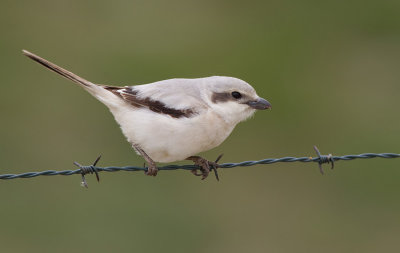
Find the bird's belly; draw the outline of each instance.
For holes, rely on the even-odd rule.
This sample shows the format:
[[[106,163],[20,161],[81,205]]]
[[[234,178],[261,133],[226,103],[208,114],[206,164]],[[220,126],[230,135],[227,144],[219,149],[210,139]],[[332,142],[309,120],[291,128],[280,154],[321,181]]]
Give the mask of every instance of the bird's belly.
[[[126,111],[130,115],[126,115],[120,118],[116,115],[116,119],[125,135],[130,143],[138,144],[155,162],[172,162],[186,159],[188,157],[215,147],[221,144],[229,135],[234,127],[229,125],[214,114],[210,112],[188,118],[173,118],[169,116],[142,110]],[[119,121],[123,118],[124,122]]]

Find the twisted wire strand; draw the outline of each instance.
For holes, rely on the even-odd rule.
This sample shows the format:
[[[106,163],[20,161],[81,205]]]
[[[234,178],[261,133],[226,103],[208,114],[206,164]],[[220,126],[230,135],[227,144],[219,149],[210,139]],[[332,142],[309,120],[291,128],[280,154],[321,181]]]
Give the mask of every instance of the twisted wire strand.
[[[358,159],[385,158],[399,158],[400,154],[394,153],[363,153],[365,154],[337,156],[327,156],[323,155],[316,157],[293,157],[271,158],[264,159],[256,161],[245,161],[237,163],[226,163],[220,164],[218,168],[247,167],[262,164],[270,164],[282,162],[316,162],[320,164],[342,160],[347,161]],[[19,174],[6,174],[0,175],[0,179],[6,180],[20,178],[30,178],[40,176],[47,176],[62,175],[67,176],[77,174],[82,174],[82,171],[89,170],[100,172],[109,172],[126,171],[130,172],[139,171],[147,171],[146,167],[127,166],[123,167],[112,166],[108,167],[98,167],[91,165],[93,166],[81,166],[81,168],[74,170],[64,170],[60,171],[54,170],[49,170],[38,172],[30,172]],[[157,169],[166,171],[175,170],[190,170],[199,169],[199,167],[192,165],[166,165]]]

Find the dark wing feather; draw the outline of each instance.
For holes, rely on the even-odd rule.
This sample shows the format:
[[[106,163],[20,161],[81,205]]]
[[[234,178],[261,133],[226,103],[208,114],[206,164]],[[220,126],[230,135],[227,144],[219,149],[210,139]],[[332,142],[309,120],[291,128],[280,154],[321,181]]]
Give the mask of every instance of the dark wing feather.
[[[106,89],[110,91],[116,95],[120,97],[133,106],[140,108],[147,108],[152,111],[155,112],[168,115],[174,118],[180,118],[184,117],[188,118],[193,116],[197,113],[192,109],[177,109],[171,108],[167,106],[163,103],[159,101],[153,100],[148,97],[143,98],[138,96],[138,91],[131,87],[124,87],[106,86],[102,86]]]

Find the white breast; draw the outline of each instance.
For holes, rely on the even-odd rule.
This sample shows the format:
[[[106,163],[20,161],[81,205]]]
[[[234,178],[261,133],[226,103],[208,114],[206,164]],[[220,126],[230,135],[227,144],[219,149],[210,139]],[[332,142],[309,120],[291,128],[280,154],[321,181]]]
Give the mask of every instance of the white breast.
[[[188,118],[174,118],[168,115],[156,113],[143,108],[135,109],[126,106],[123,110],[120,106],[118,111],[113,111],[115,119],[119,123],[124,134],[130,143],[138,144],[155,162],[172,162],[186,159],[188,157],[213,148],[221,144],[229,135],[232,131],[235,125],[229,125],[218,116],[210,110],[205,111],[199,115]]]

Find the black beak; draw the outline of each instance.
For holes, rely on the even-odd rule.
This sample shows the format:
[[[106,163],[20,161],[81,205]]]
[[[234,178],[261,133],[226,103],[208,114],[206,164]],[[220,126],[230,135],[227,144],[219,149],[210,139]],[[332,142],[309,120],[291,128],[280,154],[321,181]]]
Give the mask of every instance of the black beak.
[[[253,108],[258,110],[262,110],[269,109],[271,108],[271,104],[266,100],[262,98],[260,98],[255,101],[251,101],[247,102],[248,105]]]

